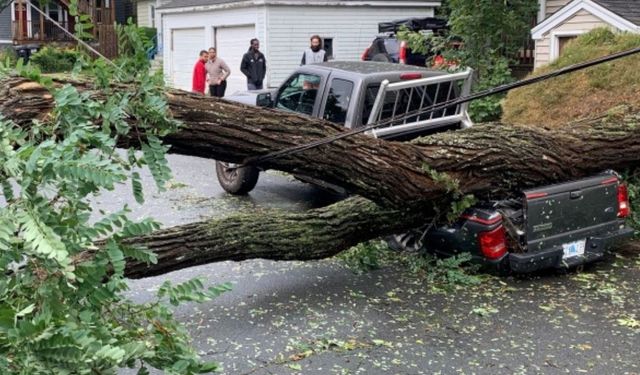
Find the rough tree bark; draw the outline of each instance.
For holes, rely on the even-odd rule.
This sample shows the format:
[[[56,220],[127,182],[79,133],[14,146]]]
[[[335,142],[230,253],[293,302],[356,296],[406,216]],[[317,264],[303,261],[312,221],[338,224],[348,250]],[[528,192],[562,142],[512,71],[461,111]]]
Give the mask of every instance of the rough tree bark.
[[[134,238],[128,241],[129,245],[144,246],[157,254],[158,262],[154,265],[129,260],[124,274],[130,278],[142,278],[192,266],[221,261],[240,261],[249,259],[292,260],[311,260],[328,258],[361,242],[376,238],[383,234],[390,234],[404,231],[419,225],[425,217],[433,216],[433,212],[421,212],[382,207],[361,197],[353,197],[326,207],[302,213],[290,213],[274,210],[232,216],[224,219],[204,221],[161,230],[145,237]]]
[[[520,189],[578,178],[610,168],[621,169],[640,165],[640,117],[637,111],[626,109],[556,129],[489,124],[462,131],[443,133],[406,143],[390,142],[359,135],[301,153],[270,161],[262,167],[314,177],[343,187],[374,202],[357,199],[302,214],[269,214],[268,218],[245,215],[220,221],[198,223],[165,230],[148,237],[135,239],[134,243],[145,243],[158,252],[161,260],[155,268],[129,264],[128,275],[137,277],[213,261],[258,258],[283,259],[316,259],[332,255],[354,243],[422,224],[447,206],[451,179],[458,180],[460,192],[481,196],[510,194]],[[166,96],[173,117],[185,123],[181,130],[164,138],[174,152],[240,163],[247,158],[339,133],[342,129],[328,122],[267,109],[255,108],[169,89]],[[34,118],[45,119],[53,106],[52,97],[41,87],[23,78],[10,77],[0,80],[0,114],[26,125]],[[60,80],[60,84],[71,83],[81,90],[91,90],[86,83]],[[440,177],[444,172],[448,177],[443,181]]]

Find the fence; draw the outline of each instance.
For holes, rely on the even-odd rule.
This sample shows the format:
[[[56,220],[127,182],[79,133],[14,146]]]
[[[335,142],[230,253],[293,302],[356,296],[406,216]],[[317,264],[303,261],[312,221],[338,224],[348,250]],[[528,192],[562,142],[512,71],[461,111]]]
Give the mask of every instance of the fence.
[[[97,25],[96,28],[97,35],[98,45],[97,49],[101,54],[110,59],[114,58],[118,56],[118,43],[117,32],[115,24],[105,24],[103,25]]]

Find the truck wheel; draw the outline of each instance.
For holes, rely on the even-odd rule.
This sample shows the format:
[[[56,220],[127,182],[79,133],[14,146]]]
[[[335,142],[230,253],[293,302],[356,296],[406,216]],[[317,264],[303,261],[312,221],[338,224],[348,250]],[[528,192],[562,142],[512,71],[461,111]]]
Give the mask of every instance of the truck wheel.
[[[410,231],[405,233],[388,236],[384,238],[390,248],[396,251],[400,251],[416,253],[424,250],[424,247],[420,239],[423,233],[419,231]]]
[[[234,195],[245,195],[251,191],[256,186],[259,176],[259,170],[254,167],[235,168],[236,164],[216,161],[216,172],[218,180],[222,188],[227,192]]]

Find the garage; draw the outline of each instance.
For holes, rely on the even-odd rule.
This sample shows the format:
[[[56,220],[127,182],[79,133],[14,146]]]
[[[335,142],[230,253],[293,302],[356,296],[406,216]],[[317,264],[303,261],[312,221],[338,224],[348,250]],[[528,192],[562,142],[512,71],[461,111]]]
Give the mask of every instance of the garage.
[[[176,88],[190,91],[192,88],[192,77],[194,65],[197,60],[200,51],[206,49],[205,38],[205,28],[191,28],[187,29],[171,29],[171,52],[170,84]]]
[[[231,70],[231,74],[228,80],[228,84],[226,94],[232,94],[236,91],[242,91],[246,90],[246,78],[240,70],[241,61],[243,56],[247,51],[249,47],[251,39],[255,38],[255,24],[250,25],[219,27],[215,27],[215,45],[219,55],[227,64]]]
[[[302,53],[309,45],[310,36],[318,33],[329,48],[332,59],[350,61],[359,60],[361,55],[378,33],[378,23],[413,17],[432,17],[439,1],[421,0],[388,1],[382,0],[332,0],[312,1],[254,0],[163,0],[158,8],[159,32],[161,40],[164,73],[167,84],[182,88],[191,89],[191,74],[198,50],[213,46],[217,48],[219,56],[229,65],[231,72],[226,93],[230,95],[239,90],[246,91],[246,79],[240,71],[241,58],[248,51],[250,38],[258,38],[261,43],[261,50],[267,59],[267,71],[264,83],[265,88],[278,87],[300,64]]]

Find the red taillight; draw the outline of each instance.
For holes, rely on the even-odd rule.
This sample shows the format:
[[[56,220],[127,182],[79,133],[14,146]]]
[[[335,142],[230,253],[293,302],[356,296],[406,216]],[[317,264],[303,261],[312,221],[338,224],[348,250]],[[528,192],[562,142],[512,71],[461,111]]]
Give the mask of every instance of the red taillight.
[[[369,48],[366,48],[361,56],[361,61],[367,61],[368,56],[371,46],[367,47]]]
[[[629,216],[631,212],[628,196],[628,191],[626,185],[622,184],[618,184],[618,200],[619,208],[617,216],[621,218],[625,218]]]
[[[504,226],[501,225],[494,230],[478,233],[478,240],[481,252],[487,258],[492,260],[500,258],[507,253],[506,235]]]
[[[544,192],[533,192],[531,193],[527,193],[526,196],[527,199],[535,199],[544,197],[548,196],[548,193]]]
[[[407,58],[407,43],[406,41],[402,41],[400,44],[399,55],[399,63],[402,64],[406,64]]]
[[[403,80],[409,80],[420,79],[422,78],[422,74],[420,73],[401,73],[400,75],[400,79]]]

